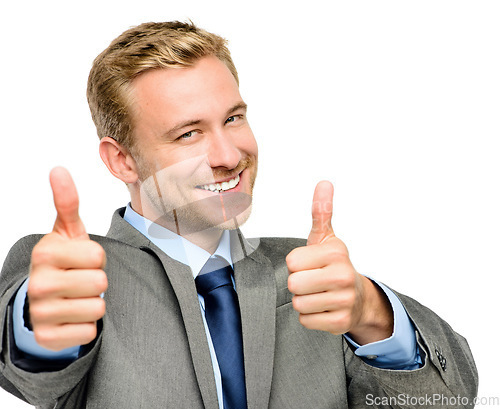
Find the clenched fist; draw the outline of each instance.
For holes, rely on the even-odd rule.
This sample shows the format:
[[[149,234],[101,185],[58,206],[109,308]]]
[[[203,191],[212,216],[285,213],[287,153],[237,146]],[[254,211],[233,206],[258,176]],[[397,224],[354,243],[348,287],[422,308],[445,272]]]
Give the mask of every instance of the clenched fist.
[[[293,307],[299,314],[299,320],[305,328],[327,331],[334,334],[348,334],[359,344],[366,344],[390,337],[393,330],[393,316],[390,304],[384,293],[368,279],[356,272],[350,260],[348,251],[344,243],[335,236],[331,222],[332,215],[333,187],[330,182],[323,181],[318,184],[314,192],[312,212],[312,228],[308,238],[307,246],[297,248],[288,254],[286,260],[289,271],[288,287],[293,296]]]
[[[99,244],[90,240],[78,213],[79,202],[75,184],[65,168],[54,168],[50,175],[50,179],[57,216],[52,232],[43,237],[32,251],[28,295],[31,321],[36,341],[40,346],[57,351],[69,347],[87,344],[95,338],[97,333],[96,322],[105,314],[105,302],[100,296],[107,288],[107,278],[103,269],[105,265],[105,252]]]

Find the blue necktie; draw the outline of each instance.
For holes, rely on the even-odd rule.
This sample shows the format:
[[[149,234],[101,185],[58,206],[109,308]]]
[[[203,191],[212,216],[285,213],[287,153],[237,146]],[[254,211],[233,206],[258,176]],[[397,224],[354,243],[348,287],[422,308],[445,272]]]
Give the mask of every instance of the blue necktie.
[[[205,315],[217,358],[221,374],[224,404],[224,409],[247,409],[241,325],[241,319],[237,295],[234,289],[231,276],[233,270],[223,258],[211,257],[207,262],[195,280],[197,290],[200,295],[204,297],[205,307]]]

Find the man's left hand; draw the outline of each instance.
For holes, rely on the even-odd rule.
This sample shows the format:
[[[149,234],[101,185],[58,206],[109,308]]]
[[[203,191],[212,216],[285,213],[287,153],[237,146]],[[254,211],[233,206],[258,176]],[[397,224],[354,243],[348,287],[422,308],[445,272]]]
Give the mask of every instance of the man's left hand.
[[[391,337],[393,329],[393,315],[391,306],[385,294],[367,278],[356,272],[350,260],[347,248],[343,242],[335,236],[331,222],[332,217],[333,185],[329,182],[323,181],[318,183],[314,192],[312,212],[312,227],[306,246],[297,248],[288,254],[286,260],[289,271],[288,288],[293,295],[293,307],[299,314],[300,323],[306,328],[326,331],[335,334],[348,333],[357,343],[361,345]]]

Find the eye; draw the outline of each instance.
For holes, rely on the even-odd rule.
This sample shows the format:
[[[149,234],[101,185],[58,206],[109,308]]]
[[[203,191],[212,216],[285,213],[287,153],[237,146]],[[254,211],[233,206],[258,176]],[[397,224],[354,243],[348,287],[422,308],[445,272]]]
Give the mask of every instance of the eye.
[[[196,134],[196,131],[190,131],[188,132],[187,132],[183,134],[177,138],[179,140],[186,139],[190,138]]]
[[[234,122],[242,117],[242,115],[233,115],[226,119],[225,124]]]

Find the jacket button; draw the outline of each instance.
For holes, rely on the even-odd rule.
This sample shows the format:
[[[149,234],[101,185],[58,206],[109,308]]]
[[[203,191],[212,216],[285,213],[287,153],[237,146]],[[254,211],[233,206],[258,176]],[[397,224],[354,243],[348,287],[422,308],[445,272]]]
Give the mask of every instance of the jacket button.
[[[439,349],[436,346],[435,351],[435,352],[441,367],[443,371],[446,371],[447,361],[446,359]]]

